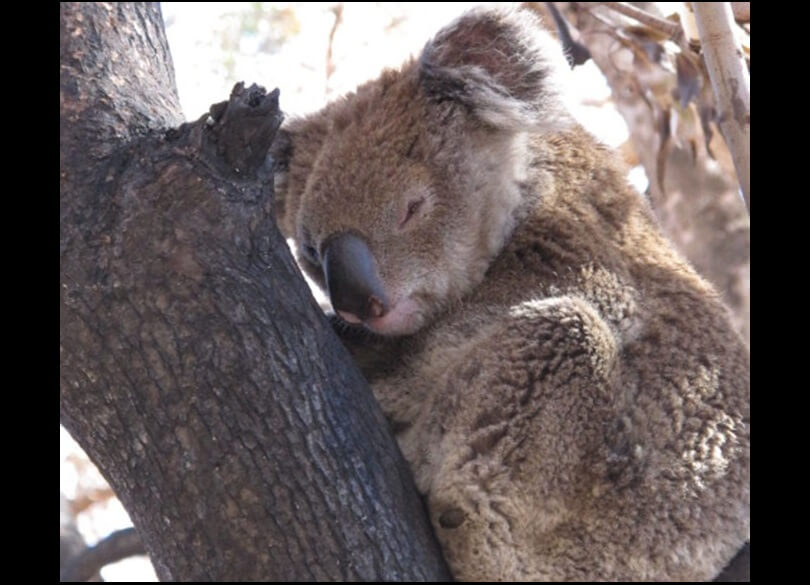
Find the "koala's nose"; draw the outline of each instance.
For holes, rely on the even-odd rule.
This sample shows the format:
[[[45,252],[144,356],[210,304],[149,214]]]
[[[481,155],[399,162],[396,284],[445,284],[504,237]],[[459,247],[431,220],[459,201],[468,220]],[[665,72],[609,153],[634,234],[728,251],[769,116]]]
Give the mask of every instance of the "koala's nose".
[[[344,315],[348,314],[364,321],[370,318],[382,317],[388,310],[388,302],[378,274],[374,257],[365,241],[357,235],[347,232],[343,232],[330,237],[325,244],[323,256],[323,265],[326,283],[331,302],[335,310]]]

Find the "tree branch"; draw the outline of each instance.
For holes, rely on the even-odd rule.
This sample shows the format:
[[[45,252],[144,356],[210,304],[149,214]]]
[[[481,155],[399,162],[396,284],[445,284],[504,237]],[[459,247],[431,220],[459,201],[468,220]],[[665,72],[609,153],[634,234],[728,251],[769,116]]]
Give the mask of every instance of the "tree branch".
[[[683,37],[683,31],[680,24],[664,19],[648,13],[632,5],[622,2],[600,2],[599,4],[604,6],[633,19],[654,29],[669,36],[676,43],[681,44]]]
[[[97,466],[126,507],[161,580],[316,580],[333,581],[446,580],[448,573],[408,467],[366,382],[312,297],[274,220],[272,162],[266,154],[281,119],[277,93],[238,84],[230,98],[196,122],[173,127],[181,120],[159,6],[155,3],[60,3],[61,46],[60,207],[60,420]]]
[[[327,98],[329,93],[329,81],[335,70],[335,65],[333,61],[333,54],[334,38],[339,27],[342,22],[343,16],[344,5],[342,2],[335,5],[330,10],[336,16],[328,37],[328,44],[326,58],[326,74],[325,85]]]
[[[147,554],[134,527],[129,527],[112,533],[100,541],[94,546],[86,548],[71,559],[62,572],[60,578],[60,582],[84,582],[89,580],[102,568],[107,565],[133,556]]]
[[[750,2],[731,2],[732,11],[734,15],[735,20],[740,23],[746,23],[750,22]]]
[[[750,77],[745,62],[743,53],[733,31],[734,19],[729,3],[692,2],[705,61],[717,102],[719,117],[718,122],[731,152],[746,206],[750,212]]]

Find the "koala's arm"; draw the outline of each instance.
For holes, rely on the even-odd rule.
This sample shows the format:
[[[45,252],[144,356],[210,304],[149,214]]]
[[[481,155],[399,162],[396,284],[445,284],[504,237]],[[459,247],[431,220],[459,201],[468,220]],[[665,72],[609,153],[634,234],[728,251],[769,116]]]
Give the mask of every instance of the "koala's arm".
[[[472,349],[447,371],[444,388],[439,388],[422,411],[421,418],[400,442],[411,457],[426,453],[416,473],[426,491],[430,515],[450,567],[457,580],[541,579],[573,579],[587,576],[574,566],[585,556],[599,553],[586,549],[593,544],[570,539],[565,527],[584,528],[573,503],[582,486],[579,467],[600,409],[610,408],[606,390],[616,352],[609,328],[583,300],[565,297],[534,302],[513,309],[507,320],[476,341]]]
[[[703,526],[704,520],[694,521],[694,528],[682,529],[683,518],[707,516],[700,503],[678,493],[679,486],[651,478],[652,446],[637,436],[627,418],[622,394],[620,352],[614,333],[588,303],[572,296],[527,303],[512,310],[509,319],[487,334],[462,361],[448,368],[444,381],[422,410],[418,421],[399,439],[407,458],[418,463],[415,470],[420,488],[426,493],[430,515],[451,570],[457,580],[614,580],[640,580],[666,576],[672,579],[711,579],[734,552],[718,549],[721,527]]]

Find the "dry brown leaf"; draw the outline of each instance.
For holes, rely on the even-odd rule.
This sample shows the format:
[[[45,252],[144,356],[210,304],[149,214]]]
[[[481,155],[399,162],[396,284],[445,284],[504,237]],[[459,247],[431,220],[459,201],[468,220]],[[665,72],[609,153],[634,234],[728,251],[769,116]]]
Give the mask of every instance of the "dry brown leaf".
[[[634,167],[642,163],[641,162],[636,152],[631,139],[629,139],[618,147],[619,152],[626,164],[630,167]]]
[[[669,150],[671,135],[670,123],[671,119],[671,111],[668,107],[667,109],[662,110],[658,118],[659,148],[656,159],[656,176],[659,189],[662,194],[665,194],[664,182],[667,158]]]
[[[699,68],[688,56],[683,53],[679,53],[675,58],[676,66],[677,83],[676,92],[674,96],[679,103],[681,108],[686,109],[689,103],[699,94],[703,81],[703,77]]]
[[[669,38],[659,32],[644,26],[630,26],[622,28],[622,31],[627,39],[634,45],[634,53],[639,56],[643,55],[643,62],[650,65],[655,64],[660,64],[666,52],[663,43]]]
[[[69,502],[72,514],[76,517],[90,507],[108,500],[115,497],[113,490],[108,487],[85,490],[74,499]]]
[[[700,43],[699,34],[695,17],[688,2],[680,4],[684,8],[681,13],[681,21],[685,36],[690,46],[699,46]]]
[[[711,143],[714,133],[712,126],[712,122],[716,114],[714,107],[711,105],[702,103],[699,107],[699,116],[701,124],[701,128],[704,136],[704,143],[707,154],[711,159],[716,159]]]
[[[709,143],[715,159],[727,180],[732,183],[737,184],[738,182],[735,167],[728,146],[723,137],[718,127],[712,122],[713,132]]]

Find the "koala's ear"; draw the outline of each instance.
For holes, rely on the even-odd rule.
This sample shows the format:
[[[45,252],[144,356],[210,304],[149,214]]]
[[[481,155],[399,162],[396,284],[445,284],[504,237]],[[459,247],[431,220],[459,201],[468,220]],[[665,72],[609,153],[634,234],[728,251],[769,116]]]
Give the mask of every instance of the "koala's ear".
[[[302,117],[291,117],[284,122],[269,150],[269,155],[272,159],[274,172],[274,199],[273,206],[277,224],[285,237],[295,237],[295,224],[302,195],[314,163],[320,152],[329,129],[329,115],[324,111]]]
[[[449,99],[462,103],[481,121],[494,127],[517,131],[528,127],[559,127],[569,119],[563,103],[562,88],[569,69],[558,43],[544,30],[535,16],[528,11],[494,7],[475,9],[465,14],[437,34],[424,48],[420,62],[420,74],[422,86],[429,97],[440,101]]]

